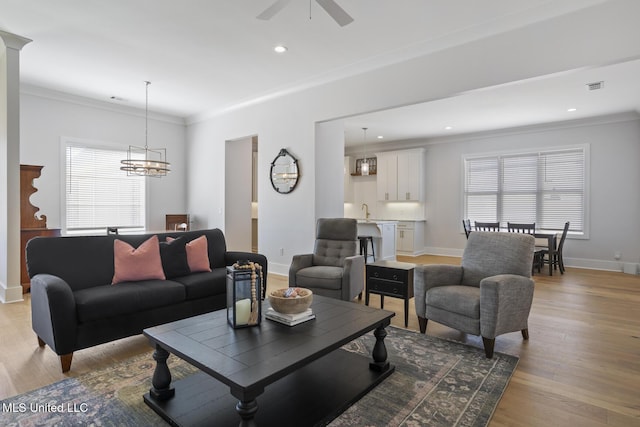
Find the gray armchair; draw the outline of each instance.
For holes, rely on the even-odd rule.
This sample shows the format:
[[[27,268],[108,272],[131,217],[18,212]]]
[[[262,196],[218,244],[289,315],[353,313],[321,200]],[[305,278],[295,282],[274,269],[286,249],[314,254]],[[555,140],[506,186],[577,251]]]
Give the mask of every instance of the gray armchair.
[[[432,320],[469,334],[482,336],[486,357],[492,358],[496,336],[509,332],[520,331],[524,339],[528,339],[528,319],[534,291],[534,282],[531,277],[535,240],[532,235],[517,233],[489,232],[471,232],[462,259],[461,266],[447,265],[422,265],[415,269],[414,284],[415,304],[421,333],[425,333],[428,320]]]
[[[364,256],[358,255],[357,224],[356,219],[338,218],[322,218],[317,220],[315,246],[312,254],[294,255],[289,271],[289,287],[302,287],[310,289],[316,294],[343,300],[350,301],[362,293],[364,286]]]

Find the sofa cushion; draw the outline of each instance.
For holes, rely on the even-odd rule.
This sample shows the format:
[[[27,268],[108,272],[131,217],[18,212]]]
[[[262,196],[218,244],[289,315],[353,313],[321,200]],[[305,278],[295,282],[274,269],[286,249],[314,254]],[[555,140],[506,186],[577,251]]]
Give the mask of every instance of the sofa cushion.
[[[133,282],[124,282],[114,285],[105,285],[84,289],[74,292],[78,321],[82,323],[94,320],[109,318],[175,304],[185,300],[185,288],[182,284],[168,280],[145,280]]]
[[[193,273],[185,276],[173,278],[173,280],[184,285],[186,292],[186,299],[191,300],[226,293],[226,268],[216,268],[209,272]]]
[[[202,272],[211,272],[209,257],[208,256],[208,242],[206,236],[204,235],[190,241],[186,245],[187,260],[191,273]]]
[[[188,275],[190,271],[187,259],[187,254],[185,246],[187,242],[185,236],[181,236],[175,239],[170,239],[168,238],[166,242],[160,242],[160,252],[162,265],[166,278],[170,278]]]
[[[325,266],[313,266],[300,269],[296,274],[296,285],[300,287],[307,287],[337,290],[342,289],[342,278],[344,271],[343,267]]]
[[[473,286],[464,286],[454,285],[452,286],[439,286],[429,289],[426,294],[426,302],[427,306],[431,306],[443,310],[460,314],[472,319],[480,319],[480,288]]]
[[[164,280],[166,278],[163,270],[161,261],[158,237],[154,235],[149,238],[136,248],[124,241],[118,239],[114,240],[114,275],[111,284],[115,284],[128,281],[134,281],[156,279]]]

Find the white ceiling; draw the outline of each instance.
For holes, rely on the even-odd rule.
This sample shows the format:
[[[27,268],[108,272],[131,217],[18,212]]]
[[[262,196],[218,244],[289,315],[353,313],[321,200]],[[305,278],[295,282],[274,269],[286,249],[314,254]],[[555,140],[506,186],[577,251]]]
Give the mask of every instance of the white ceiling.
[[[340,28],[315,1],[295,0],[268,22],[255,18],[276,0],[55,0],[0,0],[0,29],[34,40],[21,53],[21,81],[27,85],[134,107],[144,107],[144,81],[149,79],[149,110],[193,120],[445,48],[608,1],[597,0],[335,0],[354,18],[354,22]],[[370,127],[369,136],[383,134],[386,140],[413,139],[583,117],[640,109],[640,83],[633,77],[640,75],[638,61],[625,63],[479,91],[400,110],[351,118],[346,121],[347,146],[362,143],[362,126]],[[586,82],[605,80],[605,88],[598,92],[587,92]],[[285,54],[275,54],[272,48],[281,43],[289,48]],[[570,117],[566,110],[571,107],[578,108]]]

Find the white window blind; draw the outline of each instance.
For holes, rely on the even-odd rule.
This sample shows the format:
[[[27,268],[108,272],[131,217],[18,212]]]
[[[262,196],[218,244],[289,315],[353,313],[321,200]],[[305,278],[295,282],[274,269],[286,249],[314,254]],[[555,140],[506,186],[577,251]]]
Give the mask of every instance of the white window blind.
[[[145,229],[145,184],[144,177],[129,176],[119,169],[121,160],[127,157],[127,150],[92,146],[74,143],[67,143],[65,149],[66,167],[65,171],[66,213],[66,232],[73,233],[103,231],[108,227]]]
[[[570,221],[570,231],[578,233],[585,233],[586,214],[586,147],[580,147],[548,151],[469,158],[465,158],[464,197],[464,218],[481,222],[500,222],[503,227],[507,222],[526,223],[536,222],[536,228],[551,230],[562,230],[566,221]]]

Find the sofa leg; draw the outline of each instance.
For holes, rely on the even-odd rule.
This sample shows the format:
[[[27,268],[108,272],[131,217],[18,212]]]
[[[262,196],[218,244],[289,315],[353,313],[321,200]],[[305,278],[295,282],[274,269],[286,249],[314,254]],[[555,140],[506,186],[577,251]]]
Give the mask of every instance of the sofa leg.
[[[45,346],[45,342],[38,336],[37,338],[38,342],[38,346],[42,348]]]
[[[427,323],[428,319],[418,316],[419,328],[421,333],[426,333],[426,331]]]
[[[73,355],[73,353],[68,353],[70,354],[60,355],[60,360],[63,374],[69,371],[70,369],[71,364]]]
[[[521,332],[524,340],[528,340],[529,338],[528,329],[526,328],[524,329],[522,329]]]
[[[495,340],[495,338],[493,339],[482,337],[483,342],[486,356],[486,358],[491,359],[493,356]]]

